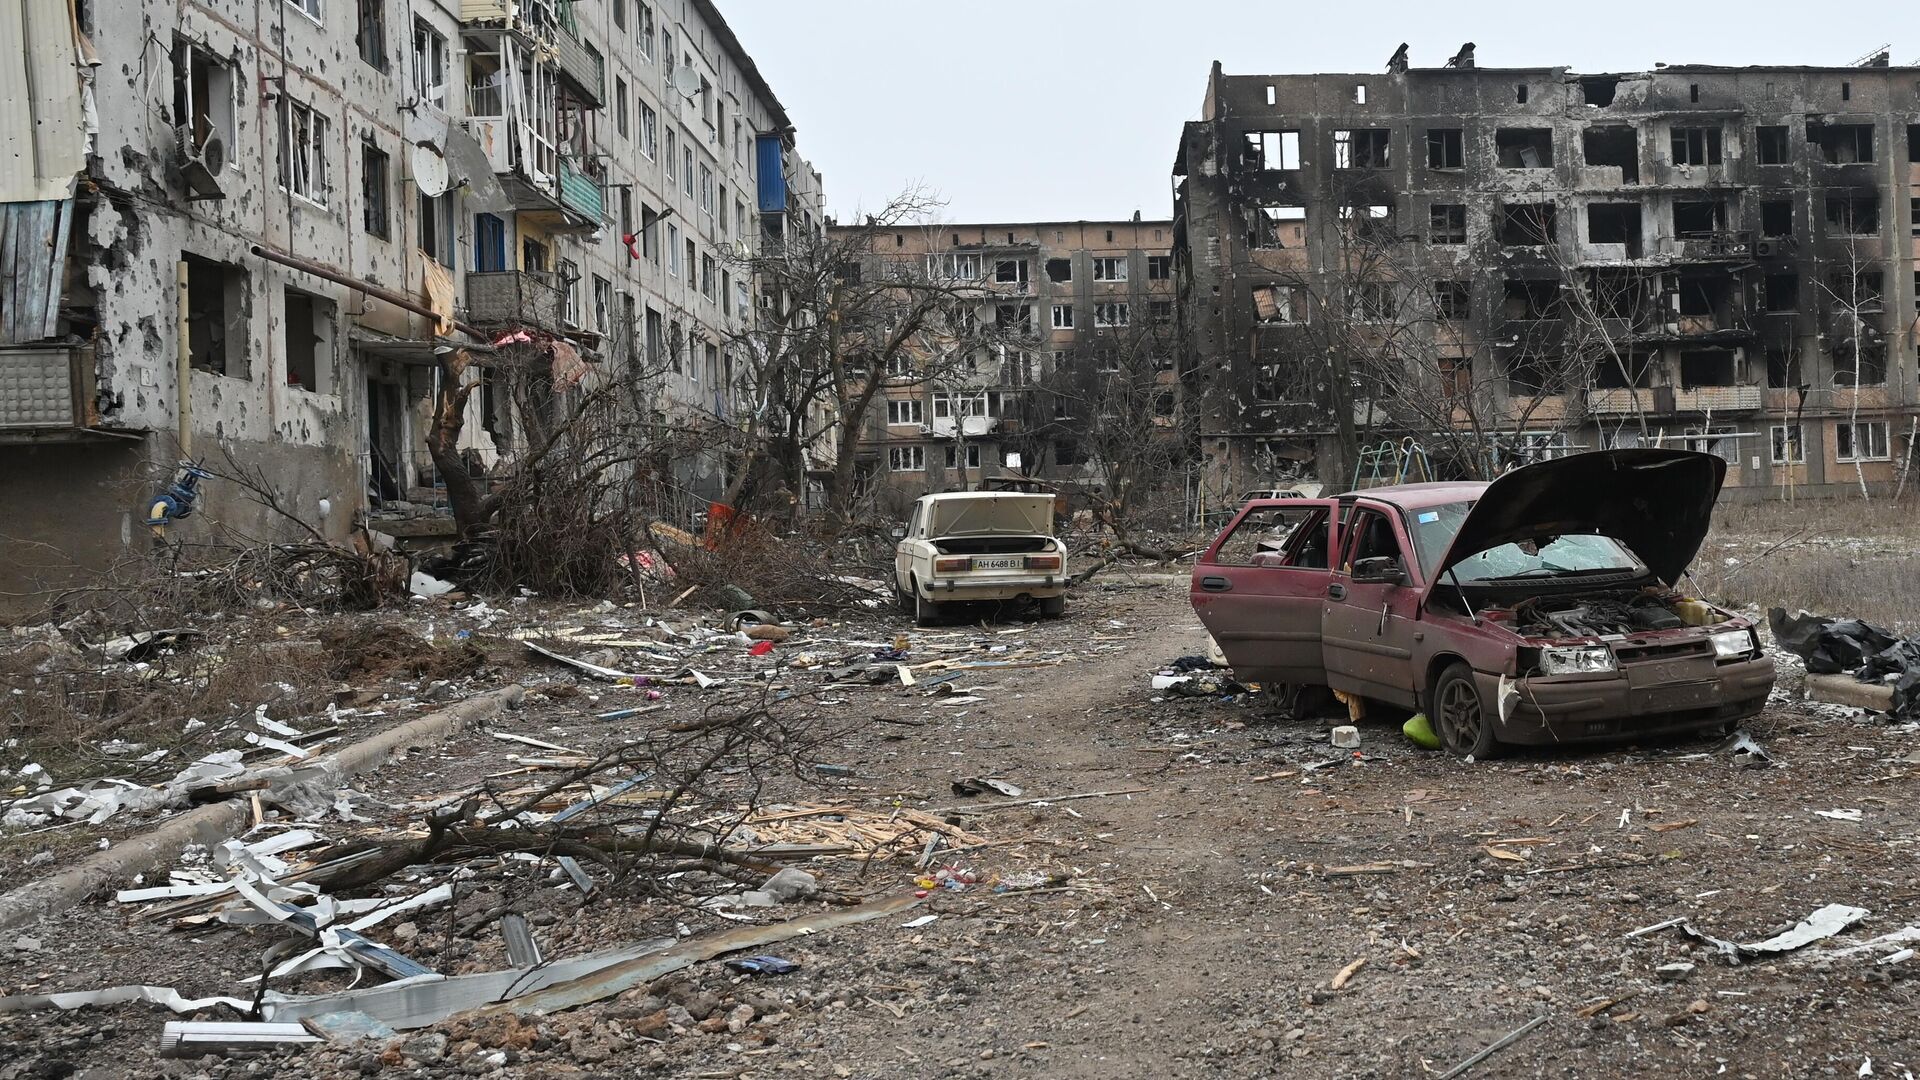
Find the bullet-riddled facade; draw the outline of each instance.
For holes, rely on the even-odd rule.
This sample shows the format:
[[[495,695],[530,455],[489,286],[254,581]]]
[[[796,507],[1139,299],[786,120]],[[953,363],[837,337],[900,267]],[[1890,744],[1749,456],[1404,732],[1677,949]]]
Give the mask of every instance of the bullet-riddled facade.
[[[1910,67],[1738,68],[1676,66],[1628,74],[1581,75],[1562,68],[1476,68],[1471,45],[1442,67],[1408,67],[1402,53],[1385,73],[1236,76],[1212,69],[1200,120],[1186,124],[1175,161],[1174,263],[1192,384],[1206,387],[1203,449],[1215,486],[1232,491],[1305,476],[1345,486],[1377,471],[1341,443],[1321,371],[1307,348],[1314,305],[1340,273],[1343,229],[1358,214],[1375,221],[1402,279],[1418,278],[1435,299],[1420,332],[1440,336],[1466,372],[1508,381],[1504,441],[1515,457],[1653,440],[1722,454],[1730,488],[1741,493],[1829,493],[1898,485],[1914,445],[1916,245],[1920,245],[1920,71]],[[1594,317],[1630,362],[1598,365],[1589,377],[1546,396],[1525,392],[1521,343],[1554,342],[1568,305],[1556,300],[1573,274],[1590,281],[1627,273],[1646,288],[1646,316],[1637,322]],[[1354,439],[1363,448],[1422,432],[1372,426],[1360,415]]]
[[[744,268],[765,237],[822,228],[821,177],[797,154],[790,119],[715,6],[705,0],[463,0],[449,5],[378,0],[215,0],[164,5],[140,0],[30,0],[11,16],[30,47],[0,74],[34,122],[35,163],[0,175],[8,280],[31,284],[0,298],[0,493],[15,511],[7,536],[21,542],[10,583],[31,583],[36,542],[92,567],[145,549],[142,509],[181,457],[233,457],[259,469],[301,513],[338,536],[361,510],[434,517],[437,479],[423,446],[440,345],[476,345],[521,328],[554,352],[556,376],[606,378],[634,363],[663,370],[661,407],[695,420],[731,409],[729,341],[755,316],[755,285]],[[515,451],[522,439],[503,394],[474,393],[461,446],[477,469]],[[201,511],[174,535],[206,539],[224,524],[259,537],[274,524],[225,484],[207,482]],[[678,479],[693,504],[720,491],[719,460],[689,461]]]

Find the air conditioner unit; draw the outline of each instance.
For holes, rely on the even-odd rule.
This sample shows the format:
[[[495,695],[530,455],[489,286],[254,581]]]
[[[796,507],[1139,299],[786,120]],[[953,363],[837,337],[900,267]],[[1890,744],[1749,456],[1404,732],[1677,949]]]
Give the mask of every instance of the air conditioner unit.
[[[193,139],[193,132],[190,124],[175,128],[176,144],[176,161],[192,199],[223,199],[225,194],[219,179],[227,164],[227,151],[223,141],[217,133],[211,133],[196,149]]]
[[[1758,257],[1771,257],[1775,252],[1775,244],[1769,240],[1756,240],[1751,245],[1752,254]]]

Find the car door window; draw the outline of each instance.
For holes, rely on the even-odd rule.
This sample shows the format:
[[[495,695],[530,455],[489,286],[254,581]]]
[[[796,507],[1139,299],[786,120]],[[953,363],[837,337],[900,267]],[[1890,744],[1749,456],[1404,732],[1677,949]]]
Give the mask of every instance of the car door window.
[[[1353,519],[1349,531],[1345,557],[1342,564],[1343,572],[1350,573],[1353,566],[1363,559],[1385,557],[1393,558],[1404,567],[1406,563],[1390,519],[1376,511],[1362,509]]]
[[[919,536],[924,508],[924,504],[916,504],[907,528],[907,537],[912,538]]]
[[[1295,507],[1263,507],[1249,510],[1222,540],[1214,556],[1214,562],[1221,565],[1243,565],[1307,567],[1326,568],[1326,533],[1324,509],[1312,506]]]

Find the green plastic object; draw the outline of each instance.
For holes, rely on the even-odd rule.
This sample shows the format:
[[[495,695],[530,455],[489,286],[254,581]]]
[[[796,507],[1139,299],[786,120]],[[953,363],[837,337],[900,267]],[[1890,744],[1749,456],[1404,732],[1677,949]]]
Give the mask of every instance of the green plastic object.
[[[1402,727],[1403,734],[1416,745],[1427,750],[1441,750],[1441,743],[1424,713],[1416,713]]]

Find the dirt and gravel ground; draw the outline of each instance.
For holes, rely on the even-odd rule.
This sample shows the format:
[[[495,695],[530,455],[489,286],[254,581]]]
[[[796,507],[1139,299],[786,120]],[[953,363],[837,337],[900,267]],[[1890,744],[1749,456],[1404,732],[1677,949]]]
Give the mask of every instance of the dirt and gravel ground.
[[[1711,741],[1522,754],[1470,765],[1412,748],[1389,724],[1365,725],[1359,754],[1330,749],[1324,723],[1276,720],[1259,694],[1223,700],[1167,697],[1150,690],[1149,672],[1205,645],[1180,578],[1111,576],[1060,622],[914,631],[895,617],[811,632],[819,637],[910,634],[917,647],[1023,648],[1058,665],[969,672],[960,684],[986,700],[956,707],[903,687],[849,689],[830,698],[836,718],[885,716],[922,725],[864,723],[832,751],[856,775],[823,790],[792,783],[783,798],[920,808],[997,801],[948,791],[957,776],[1004,776],[1034,796],[1137,789],[1136,793],[982,811],[964,821],[996,844],[957,858],[983,876],[1028,869],[1061,875],[1059,885],[1031,893],[938,890],[910,916],[939,915],[917,929],[898,916],[765,948],[802,965],[788,976],[743,978],[709,962],[614,1000],[519,1025],[449,1025],[385,1049],[288,1051],[253,1059],[162,1061],[155,1051],[164,1010],[142,1004],[64,1013],[0,1013],[0,1076],[628,1076],[914,1075],[1407,1077],[1441,1073],[1538,1016],[1546,1020],[1469,1076],[1894,1076],[1920,1058],[1920,1016],[1907,962],[1876,963],[1900,945],[1841,950],[1920,922],[1912,727],[1798,702],[1791,670],[1753,733],[1780,764],[1741,769]],[[276,933],[210,924],[179,929],[140,919],[134,908],[95,903],[0,939],[0,993],[42,992],[138,982],[176,986],[185,994],[238,993]],[[587,905],[533,871],[483,866],[456,907],[375,934],[446,972],[501,966],[497,931],[454,932],[455,922],[507,896],[528,912],[549,958],[659,935],[716,933],[728,925],[687,909],[635,902]],[[422,751],[362,785],[396,809],[499,770],[516,748],[479,731]],[[1758,941],[1830,902],[1868,908],[1867,920],[1828,944],[1734,967],[1671,929],[1629,939],[1628,931],[1682,916],[1726,939]],[[493,727],[587,750],[622,738],[620,724],[587,718],[634,693],[582,684],[580,693],[539,694]],[[839,859],[810,866],[833,887],[883,896],[915,888],[910,864]],[[572,684],[569,677],[513,659],[499,676]],[[675,691],[651,723],[698,712],[695,693]],[[288,990],[323,991],[348,980],[322,973]],[[770,922],[812,909],[792,903],[765,914]],[[1857,822],[1819,815],[1857,809]]]

